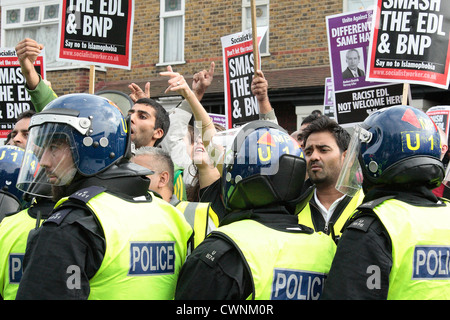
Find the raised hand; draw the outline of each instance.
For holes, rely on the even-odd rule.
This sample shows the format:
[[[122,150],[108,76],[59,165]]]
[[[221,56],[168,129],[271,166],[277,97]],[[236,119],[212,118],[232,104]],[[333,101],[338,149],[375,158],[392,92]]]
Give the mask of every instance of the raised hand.
[[[200,102],[202,98],[207,89],[211,84],[213,80],[215,64],[214,62],[211,62],[209,71],[203,70],[193,75],[192,89],[196,95]]]
[[[128,87],[131,91],[131,93],[129,95],[130,99],[134,102],[141,98],[150,98],[150,82],[147,82],[145,85],[145,92],[136,84],[135,83],[131,83]]]

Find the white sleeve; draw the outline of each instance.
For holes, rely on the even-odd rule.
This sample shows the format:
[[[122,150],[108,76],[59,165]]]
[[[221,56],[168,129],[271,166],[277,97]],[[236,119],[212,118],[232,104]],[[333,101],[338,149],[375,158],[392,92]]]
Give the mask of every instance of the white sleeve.
[[[187,133],[187,127],[192,116],[192,113],[186,111],[185,106],[183,106],[184,108],[177,107],[169,111],[170,123],[169,129],[167,134],[162,141],[160,145],[162,149],[170,153],[172,160],[175,165],[182,167],[186,170],[191,163],[192,165],[192,160],[187,151],[186,145],[183,139]],[[184,100],[181,105],[188,104],[189,111],[190,110],[188,102]]]

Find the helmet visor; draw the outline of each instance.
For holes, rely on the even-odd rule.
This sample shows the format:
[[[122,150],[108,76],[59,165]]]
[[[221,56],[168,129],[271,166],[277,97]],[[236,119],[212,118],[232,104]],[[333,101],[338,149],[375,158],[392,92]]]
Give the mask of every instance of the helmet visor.
[[[207,151],[210,157],[214,164],[219,170],[221,172],[224,162],[231,160],[227,159],[227,155],[231,155],[233,153],[232,146],[235,139],[237,135],[242,129],[242,127],[239,127],[218,132],[212,137],[211,142],[208,146]]]
[[[367,141],[368,137],[372,134],[358,125],[356,125],[354,132],[347,151],[341,171],[336,184],[336,189],[342,193],[350,196],[354,196],[357,192],[362,187],[363,177],[361,168],[358,160],[360,152],[361,146],[361,141]]]
[[[70,184],[77,171],[77,165],[74,159],[75,151],[70,142],[73,141],[72,132],[67,126],[56,123],[46,123],[40,126],[30,128],[24,160],[22,164],[18,179],[17,186],[19,189],[36,196],[50,197],[49,192],[51,186],[62,186]],[[33,165],[29,161],[37,162]]]

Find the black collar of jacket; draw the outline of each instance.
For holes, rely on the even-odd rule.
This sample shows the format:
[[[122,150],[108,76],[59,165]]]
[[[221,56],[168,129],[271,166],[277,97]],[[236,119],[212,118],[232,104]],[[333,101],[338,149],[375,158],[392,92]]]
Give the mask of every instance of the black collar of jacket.
[[[28,212],[29,216],[35,219],[39,216],[39,217],[43,219],[47,219],[52,211],[54,206],[55,206],[55,202],[53,200],[46,198],[36,198],[34,203],[30,206]]]
[[[382,186],[376,186],[365,192],[365,196],[363,202],[375,200],[382,197],[391,196],[396,199],[406,202],[412,205],[423,206],[433,206],[440,205],[438,203],[439,199],[434,195],[432,191],[424,186],[418,185],[386,185]]]
[[[150,181],[148,177],[141,172],[135,170],[134,164],[129,163],[129,165],[114,166],[104,172],[91,177],[83,177],[78,174],[77,179],[70,184],[67,189],[66,195],[70,195],[79,190],[92,186],[100,186],[105,188],[109,192],[119,196],[122,198],[133,198],[148,195],[148,188]]]
[[[280,231],[287,232],[285,231],[296,233],[313,233],[313,229],[303,225],[298,224],[298,216],[292,214],[283,206],[273,206],[268,208],[260,208],[228,213],[220,223],[221,226],[227,225],[241,220],[250,219],[260,223],[267,227]]]

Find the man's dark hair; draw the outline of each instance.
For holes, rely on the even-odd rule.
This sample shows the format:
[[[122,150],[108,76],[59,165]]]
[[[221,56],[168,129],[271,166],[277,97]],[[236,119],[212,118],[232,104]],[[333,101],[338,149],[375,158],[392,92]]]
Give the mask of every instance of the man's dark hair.
[[[306,146],[306,142],[309,136],[313,133],[327,132],[331,133],[334,137],[339,148],[341,153],[347,150],[351,137],[349,133],[343,128],[333,120],[326,116],[320,116],[315,120],[310,123],[303,131],[304,139],[304,143]]]
[[[135,104],[142,104],[147,105],[151,107],[155,110],[156,114],[155,125],[155,129],[161,128],[163,131],[163,135],[160,139],[156,140],[154,146],[158,146],[163,139],[166,135],[169,129],[170,124],[170,120],[168,112],[167,112],[163,106],[153,99],[149,98],[141,98],[136,101]]]
[[[301,125],[308,124],[322,116],[321,114],[316,113],[312,113],[306,117],[302,120]]]
[[[12,131],[9,131],[7,135],[5,142],[4,140],[4,145],[8,145],[11,139]]]
[[[26,110],[19,114],[16,120],[16,122],[17,122],[22,119],[29,118],[31,118],[35,113],[36,115],[36,111],[32,110]]]
[[[31,118],[35,113],[36,115],[36,111],[29,109],[31,110],[22,111],[24,112],[20,113],[16,119],[15,123],[23,119]],[[13,130],[11,130],[8,134],[6,140],[5,139],[4,145],[7,145],[10,141],[12,137]]]
[[[322,115],[318,113],[312,112],[311,114],[306,117],[302,120],[301,125],[302,126],[305,124],[309,124],[315,120],[322,116]],[[304,142],[304,130],[300,130],[302,131],[299,133],[298,132],[297,139],[299,140],[303,140]]]
[[[322,114],[322,112],[320,110],[316,109],[317,110],[313,110],[311,113],[311,115],[316,115],[321,116]]]

